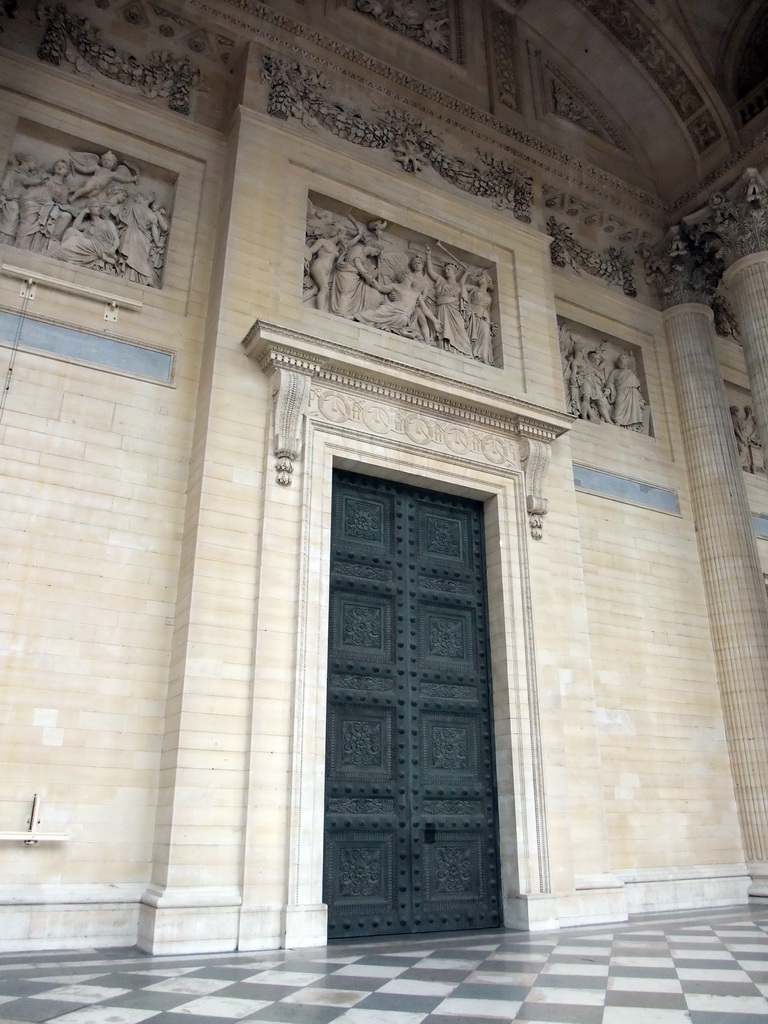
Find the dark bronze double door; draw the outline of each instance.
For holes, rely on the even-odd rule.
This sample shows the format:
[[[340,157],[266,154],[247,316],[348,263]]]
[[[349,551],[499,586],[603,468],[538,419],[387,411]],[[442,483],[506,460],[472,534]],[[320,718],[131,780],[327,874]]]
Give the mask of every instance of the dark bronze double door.
[[[341,472],[335,474],[332,519],[325,818],[324,899],[329,908],[328,937],[486,928],[500,925],[497,838],[484,576],[482,505],[465,499]]]

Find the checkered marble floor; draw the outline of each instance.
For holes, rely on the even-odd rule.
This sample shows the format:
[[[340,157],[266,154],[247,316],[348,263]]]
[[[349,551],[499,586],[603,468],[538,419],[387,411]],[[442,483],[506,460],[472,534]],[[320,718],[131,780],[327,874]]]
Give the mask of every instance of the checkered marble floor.
[[[0,1024],[55,1021],[59,1024],[203,1024],[231,1024],[236,1021],[282,1024],[504,1024],[517,1020],[535,1024],[768,1024],[768,905],[638,917],[623,925],[582,928],[535,934],[495,931],[347,943],[306,950],[154,958],[129,949],[0,955]]]

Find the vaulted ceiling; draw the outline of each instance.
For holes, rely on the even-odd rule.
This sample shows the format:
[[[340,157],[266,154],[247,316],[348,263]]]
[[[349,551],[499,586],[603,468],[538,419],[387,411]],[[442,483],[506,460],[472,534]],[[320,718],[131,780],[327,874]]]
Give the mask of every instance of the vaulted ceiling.
[[[766,124],[760,114],[768,104],[768,4],[758,0],[524,0],[514,6],[520,33],[536,40],[551,62],[575,82],[622,138],[628,158],[623,161],[631,178],[642,178],[669,201],[750,141]],[[622,159],[613,160],[618,172]]]

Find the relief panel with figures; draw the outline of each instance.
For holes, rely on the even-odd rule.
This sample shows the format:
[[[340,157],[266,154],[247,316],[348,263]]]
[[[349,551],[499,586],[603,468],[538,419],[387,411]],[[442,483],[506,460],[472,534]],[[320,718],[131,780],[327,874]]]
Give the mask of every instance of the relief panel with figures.
[[[495,298],[495,273],[488,261],[446,247],[443,243],[403,229],[369,213],[347,209],[329,199],[311,196],[308,202],[304,272],[303,301],[307,306],[385,331],[486,364],[499,365],[498,313]]]
[[[170,176],[124,155],[31,126],[18,131],[0,183],[0,243],[48,257],[72,266],[89,269],[149,287],[160,288],[170,227],[173,186]]]
[[[573,416],[593,423],[611,425],[642,434],[654,436],[641,352],[639,348],[596,330],[569,320],[559,319],[559,339],[566,411]]]

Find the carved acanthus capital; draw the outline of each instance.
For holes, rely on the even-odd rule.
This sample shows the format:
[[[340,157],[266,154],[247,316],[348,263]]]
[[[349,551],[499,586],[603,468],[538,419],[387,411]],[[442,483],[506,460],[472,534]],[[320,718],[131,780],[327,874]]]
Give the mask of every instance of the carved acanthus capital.
[[[699,225],[690,225],[682,222],[670,230],[663,242],[654,249],[642,245],[638,251],[645,264],[646,280],[655,287],[663,309],[685,303],[695,303],[710,304],[719,284],[723,268],[719,253],[719,241]]]
[[[746,255],[768,251],[768,187],[756,168],[749,168],[732,187],[725,192],[717,192],[709,199],[706,225],[717,235],[721,260],[725,269]]]

